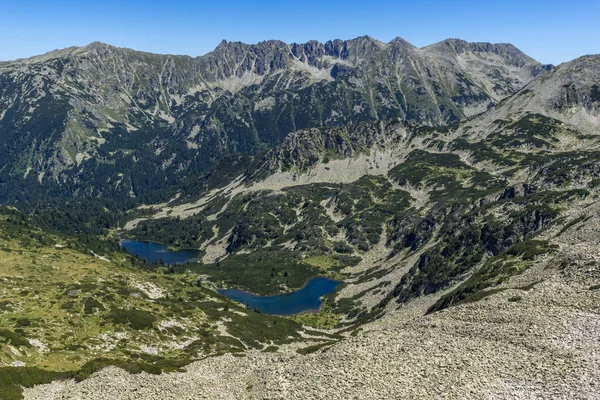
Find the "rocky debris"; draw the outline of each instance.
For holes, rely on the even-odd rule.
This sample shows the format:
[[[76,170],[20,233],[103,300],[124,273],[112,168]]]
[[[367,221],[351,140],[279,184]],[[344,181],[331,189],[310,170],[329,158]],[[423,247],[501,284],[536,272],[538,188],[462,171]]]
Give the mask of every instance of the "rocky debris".
[[[384,229],[380,242],[371,250],[361,255],[363,259],[357,266],[345,268],[343,272],[349,272],[355,274],[358,272],[364,272],[370,268],[374,268],[378,271],[384,271],[381,277],[360,282],[355,279],[350,281],[351,284],[341,290],[337,298],[351,298],[358,295],[358,300],[363,307],[370,309],[381,301],[393,288],[392,282],[398,282],[419,259],[420,256],[426,251],[438,243],[436,242],[431,242],[415,253],[408,255],[402,253],[390,258],[391,250],[385,245],[384,234],[386,233]],[[380,285],[385,286],[380,289]]]
[[[29,338],[28,340],[31,345],[35,347],[41,352],[48,352],[49,350],[48,346],[40,340],[38,339],[33,338]]]
[[[159,353],[159,351],[157,347],[154,347],[145,345],[141,345],[139,348],[140,351],[147,354],[154,355],[158,355]]]
[[[94,251],[90,250],[90,252],[94,257],[99,259],[103,261],[109,262],[110,264],[110,260],[107,258],[103,256],[101,256],[95,253]]]
[[[202,263],[212,263],[217,261],[228,254],[227,251],[228,241],[231,234],[231,229],[223,237],[217,241],[213,243],[209,243],[205,248],[205,253],[202,258]]]
[[[164,297],[165,293],[163,289],[156,285],[150,282],[144,282],[144,283],[133,281],[129,283],[133,287],[139,290],[146,295],[149,299],[154,300],[159,299]]]
[[[396,145],[400,142],[406,141],[410,133],[406,127],[394,121],[384,122],[379,121],[370,123],[359,124],[342,128],[316,128],[298,131],[286,137],[282,144],[266,154],[261,161],[261,168],[257,171],[257,175],[272,173],[283,169],[295,172],[303,172],[318,164],[324,156],[330,161],[330,159],[351,159],[357,156],[377,150]]]

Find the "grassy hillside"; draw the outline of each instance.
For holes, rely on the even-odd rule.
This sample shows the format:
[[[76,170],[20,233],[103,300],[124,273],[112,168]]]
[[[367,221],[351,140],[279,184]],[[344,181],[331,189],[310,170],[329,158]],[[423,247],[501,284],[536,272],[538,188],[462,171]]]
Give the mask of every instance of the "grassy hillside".
[[[0,366],[4,366],[0,375],[0,399],[19,398],[15,384],[27,385],[44,382],[53,377],[72,377],[83,378],[105,365],[118,365],[135,372],[143,370],[155,373],[178,368],[196,359],[226,352],[239,352],[250,348],[263,349],[300,339],[301,325],[289,319],[262,315],[223,298],[204,284],[198,282],[198,276],[191,273],[171,273],[164,267],[149,266],[116,249],[108,242],[98,244],[94,250],[87,250],[77,239],[45,233],[20,212],[10,208],[1,208],[0,216]],[[315,340],[329,339],[316,334]]]

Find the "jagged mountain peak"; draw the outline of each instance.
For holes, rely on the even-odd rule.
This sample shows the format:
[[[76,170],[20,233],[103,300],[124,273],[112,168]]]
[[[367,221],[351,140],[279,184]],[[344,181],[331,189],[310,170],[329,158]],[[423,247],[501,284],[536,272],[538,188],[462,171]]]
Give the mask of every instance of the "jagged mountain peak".
[[[528,65],[541,65],[539,62],[528,56],[512,44],[508,43],[472,42],[468,42],[461,39],[449,38],[420,49],[428,54],[434,54],[448,56],[460,56],[466,53],[483,54],[494,54],[500,56],[512,65],[522,67]]]
[[[388,45],[369,36],[366,35],[347,40],[335,39],[323,43],[316,40],[310,40],[304,43],[292,43],[288,44],[277,40],[268,40],[253,44],[247,44],[240,42],[232,42],[222,41],[213,52],[207,54],[207,56],[226,54],[230,52],[236,53],[245,52],[261,55],[273,55],[274,57],[293,58],[298,58],[302,62],[308,61],[311,65],[318,64],[315,57],[320,57],[327,56],[342,59],[342,60],[349,59],[356,61],[364,60],[386,49]],[[406,42],[407,47],[412,46]]]
[[[387,44],[394,46],[398,46],[412,49],[416,49],[416,46],[415,46],[409,42],[404,39],[400,37],[397,37],[393,39]]]
[[[348,40],[316,41],[288,44],[274,39],[252,44],[223,40],[212,52],[200,57],[152,54],[95,42],[83,47],[73,47],[23,61],[0,64],[0,131],[10,144],[6,163],[15,175],[41,182],[72,178],[86,169],[97,168],[86,164],[101,160],[107,165],[117,165],[116,160],[151,151],[153,157],[161,159],[159,167],[144,166],[137,160],[134,165],[144,169],[141,175],[174,170],[161,178],[165,185],[186,171],[200,172],[224,155],[241,152],[255,154],[280,143],[290,132],[325,126],[339,126],[366,121],[393,119],[429,125],[441,125],[485,111],[521,88],[537,74],[538,64],[515,65],[500,52],[484,54],[485,46],[473,46],[481,52],[476,55],[471,49],[461,54],[461,60],[437,52],[418,49],[399,37],[386,44],[367,36]],[[137,196],[131,184],[122,184],[125,167],[118,167],[95,188],[75,188],[81,191],[103,192],[107,184],[126,196]],[[155,132],[146,139],[148,147],[142,145],[143,140],[128,140],[131,132]],[[49,154],[44,159],[30,154]],[[67,170],[72,176],[59,178]],[[141,192],[143,183],[134,186]]]
[[[385,47],[386,43],[385,43],[374,38],[368,35],[363,35],[357,37],[353,39],[347,40],[348,42],[363,43],[367,43],[375,45],[379,47]]]
[[[348,56],[349,58],[362,59],[373,55],[387,48],[388,45],[385,43],[372,38],[372,37],[365,35],[344,42],[346,45]]]
[[[535,79],[522,90],[499,105],[498,109],[505,113],[526,110],[549,114],[554,117],[572,123],[582,129],[587,129],[583,125],[597,122],[600,117],[600,55],[586,55],[560,65],[554,68],[550,72]]]
[[[98,41],[94,41],[85,46],[82,47],[90,49],[101,48],[107,48],[105,47],[115,48],[115,46],[102,42]]]
[[[214,49],[216,50],[221,48],[225,48],[228,44],[229,43],[226,39],[222,39],[218,46]]]
[[[228,41],[224,38],[215,49],[205,55],[193,58],[200,60],[230,53],[253,53],[259,55],[277,54],[283,56],[296,55],[299,48],[308,53],[321,56],[325,55],[343,59],[351,57],[364,59],[392,48],[418,49],[412,44],[399,36],[387,43],[382,42],[367,35],[363,35],[349,40],[335,39],[323,43],[316,40],[310,40],[305,43],[288,43],[278,40],[265,40],[252,45],[239,41]],[[461,54],[466,52],[481,53],[493,53],[506,57],[521,60],[520,65],[531,64],[539,64],[511,44],[504,43],[470,42],[459,39],[448,39],[420,48],[424,53],[430,55],[436,55]],[[4,62],[4,64],[27,62],[31,63],[44,62],[50,59],[59,58],[75,54],[84,54],[91,51],[114,51],[161,56],[157,54],[134,50],[129,48],[115,46],[97,41],[84,46],[75,46],[56,50],[40,55],[18,60]],[[174,57],[189,57],[182,55],[164,55]]]
[[[499,125],[506,123],[510,124],[521,120],[528,121],[536,120],[540,115],[562,125],[574,132],[579,132],[585,135],[595,135],[599,133],[600,121],[600,54],[581,57],[553,68],[540,67],[546,71],[535,78],[520,90],[505,98],[487,112],[474,117],[468,124],[482,132],[490,132],[499,129]]]
[[[249,44],[244,42],[238,41],[232,41],[222,40],[213,52],[226,50],[237,49],[243,49],[252,51],[256,49],[279,48],[290,46],[288,44],[282,41],[278,40],[266,40],[253,44]],[[202,56],[198,57],[201,58]]]

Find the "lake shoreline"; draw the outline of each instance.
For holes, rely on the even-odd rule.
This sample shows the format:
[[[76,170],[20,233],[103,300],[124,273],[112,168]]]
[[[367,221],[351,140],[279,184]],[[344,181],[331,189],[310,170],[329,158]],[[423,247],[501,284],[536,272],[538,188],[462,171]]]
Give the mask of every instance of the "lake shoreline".
[[[265,298],[274,297],[292,293],[299,291],[305,288],[313,279],[322,278],[328,279],[339,283],[340,284],[344,283],[344,282],[336,280],[330,277],[323,275],[317,275],[310,278],[300,287],[292,290],[288,292],[280,292],[282,293],[264,295],[257,293],[238,287],[223,288],[219,288],[213,285],[213,289],[218,292],[222,290],[236,290],[244,292],[258,297]]]
[[[151,264],[160,263],[167,265],[179,265],[189,263],[197,263],[201,253],[199,250],[191,249],[174,251],[170,250],[166,244],[150,241],[140,241],[121,239],[119,242],[120,249],[130,254],[135,255],[141,258],[146,262]]]
[[[172,247],[168,244],[152,240],[138,240],[134,238],[127,238],[123,239],[119,239],[119,245],[121,249],[123,249],[122,244],[124,242],[150,243],[166,246],[166,251],[172,252],[187,251],[196,251],[200,252],[201,250],[197,248],[183,247]]]
[[[256,308],[262,313],[269,315],[280,316],[291,316],[310,313],[314,314],[320,312],[323,304],[322,298],[327,295],[334,292],[337,287],[343,283],[324,276],[318,276],[310,279],[302,288],[295,291],[281,294],[265,296],[259,295],[240,289],[217,289],[217,293],[251,309]]]
[[[319,313],[323,305],[322,298],[334,292],[341,282],[327,276],[317,275],[307,280],[303,286],[298,289],[287,292],[263,295],[237,288],[218,288],[214,283],[210,283],[212,288],[216,293],[251,309],[258,309],[262,314],[278,316],[292,316],[310,313],[314,314]],[[118,243],[122,249],[143,259],[148,263],[168,265],[178,265],[195,262],[200,255],[197,250],[185,250],[174,252],[169,250],[167,245],[150,241],[134,241],[123,239]]]

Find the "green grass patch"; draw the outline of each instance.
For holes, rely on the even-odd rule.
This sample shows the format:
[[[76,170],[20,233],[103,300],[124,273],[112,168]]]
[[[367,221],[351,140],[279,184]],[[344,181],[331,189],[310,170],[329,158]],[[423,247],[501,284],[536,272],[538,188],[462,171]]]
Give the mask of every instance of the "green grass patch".
[[[31,349],[31,345],[27,339],[19,334],[15,332],[11,331],[7,329],[0,329],[0,343],[10,344],[11,346],[19,347],[23,346]]]
[[[23,387],[30,388],[36,385],[46,384],[58,379],[68,379],[72,377],[72,374],[68,373],[47,371],[39,368],[31,367],[0,367],[0,400],[19,400],[23,399]]]
[[[321,309],[318,313],[309,313],[301,314],[289,317],[295,321],[303,325],[321,329],[331,329],[335,328],[338,323],[339,317],[329,305],[324,304]]]
[[[316,255],[305,259],[303,261],[308,264],[314,267],[324,270],[328,270],[332,268],[336,268],[335,269],[343,267],[343,263],[339,260],[329,255]]]

